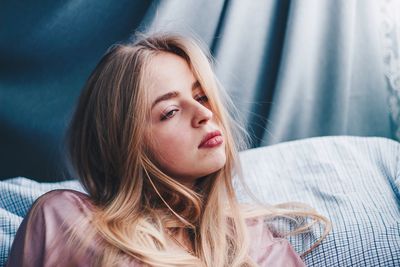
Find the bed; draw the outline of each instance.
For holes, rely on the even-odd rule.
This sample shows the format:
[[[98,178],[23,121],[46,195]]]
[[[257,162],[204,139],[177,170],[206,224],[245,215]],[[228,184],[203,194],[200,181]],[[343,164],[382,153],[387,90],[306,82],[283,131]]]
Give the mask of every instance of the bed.
[[[317,248],[303,258],[308,266],[400,266],[400,143],[390,139],[378,137],[332,136],[310,138],[242,151],[240,155],[245,180],[254,193],[261,201],[272,204],[290,201],[296,201],[309,204],[331,220],[333,228],[331,232]],[[83,191],[77,180],[54,183],[40,183],[21,177],[0,181],[0,267],[5,264],[15,234],[23,218],[36,198],[50,190],[58,188],[68,188]],[[316,228],[314,233],[292,237],[290,241],[298,252],[305,251],[313,240],[320,234]],[[241,201],[246,201],[239,186],[237,190]]]

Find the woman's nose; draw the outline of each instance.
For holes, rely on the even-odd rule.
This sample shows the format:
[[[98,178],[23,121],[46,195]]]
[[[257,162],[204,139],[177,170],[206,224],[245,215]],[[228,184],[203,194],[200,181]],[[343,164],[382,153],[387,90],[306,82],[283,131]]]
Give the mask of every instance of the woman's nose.
[[[211,110],[205,106],[199,103],[197,103],[196,110],[195,108],[194,115],[192,121],[193,128],[194,127],[199,127],[205,124],[210,120],[212,119],[213,114]]]

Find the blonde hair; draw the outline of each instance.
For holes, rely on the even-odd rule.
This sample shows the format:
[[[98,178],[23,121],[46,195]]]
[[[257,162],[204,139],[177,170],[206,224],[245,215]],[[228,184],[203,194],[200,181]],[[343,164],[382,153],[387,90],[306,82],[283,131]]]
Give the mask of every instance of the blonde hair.
[[[246,143],[237,139],[240,135],[234,135],[235,125],[219,95],[220,87],[212,69],[212,57],[200,47],[199,43],[192,39],[169,33],[147,35],[139,34],[135,42],[124,44],[116,44],[109,49],[90,76],[82,93],[70,126],[68,136],[70,161],[93,203],[93,215],[83,238],[76,229],[72,231],[71,243],[77,241],[81,245],[73,247],[88,247],[91,239],[96,238],[101,244],[96,254],[96,264],[103,266],[112,266],[123,258],[130,257],[150,266],[256,266],[255,262],[248,256],[249,242],[246,231],[245,218],[260,216],[311,216],[317,220],[329,223],[325,218],[310,210],[297,210],[274,207],[259,206],[247,207],[238,204],[232,180],[232,176],[236,173],[240,177],[240,164],[238,164],[238,146]],[[144,141],[144,130],[149,113],[147,93],[150,82],[148,78],[151,59],[159,53],[173,53],[185,59],[209,99],[211,110],[223,129],[226,146],[226,164],[222,169],[198,180],[194,189],[187,188],[160,170],[151,158],[147,145]],[[168,250],[164,228],[186,228],[191,234],[191,241],[195,249],[195,256],[188,253],[171,254]],[[329,231],[328,226],[324,235]]]

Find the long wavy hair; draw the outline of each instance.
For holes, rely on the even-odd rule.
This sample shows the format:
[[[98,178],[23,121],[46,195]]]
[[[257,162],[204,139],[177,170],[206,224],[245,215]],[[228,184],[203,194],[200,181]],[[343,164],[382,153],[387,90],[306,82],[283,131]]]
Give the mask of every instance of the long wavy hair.
[[[73,240],[79,240],[81,247],[86,247],[95,236],[101,244],[96,253],[96,265],[113,266],[123,259],[130,258],[150,266],[256,266],[255,262],[248,256],[249,244],[246,231],[245,218],[265,215],[308,216],[327,222],[325,218],[310,210],[298,211],[277,207],[273,208],[269,207],[245,208],[238,203],[233,184],[233,175],[240,174],[238,159],[238,151],[245,142],[239,140],[239,135],[235,134],[237,126],[227,110],[226,96],[221,97],[220,85],[214,74],[211,54],[193,39],[170,33],[160,33],[148,35],[139,34],[135,41],[113,45],[105,54],[90,76],[82,92],[68,131],[68,146],[71,165],[87,192],[93,204],[93,215],[83,237],[75,232]],[[181,57],[185,60],[207,96],[213,113],[222,128],[224,135],[226,155],[226,163],[222,169],[197,180],[194,188],[188,188],[161,171],[152,158],[145,140],[145,134],[150,111],[148,95],[148,89],[151,84],[149,77],[151,59],[161,53],[172,53]],[[190,240],[194,248],[194,253],[170,253],[167,243],[168,236],[164,229],[185,228],[190,234]]]

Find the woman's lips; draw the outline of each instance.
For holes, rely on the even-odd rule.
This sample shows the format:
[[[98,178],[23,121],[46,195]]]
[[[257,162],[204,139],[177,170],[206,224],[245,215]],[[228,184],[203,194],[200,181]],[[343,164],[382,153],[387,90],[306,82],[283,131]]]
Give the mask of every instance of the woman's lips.
[[[223,138],[220,131],[214,131],[209,133],[208,133],[203,139],[198,148],[210,148],[218,146],[223,143]]]

